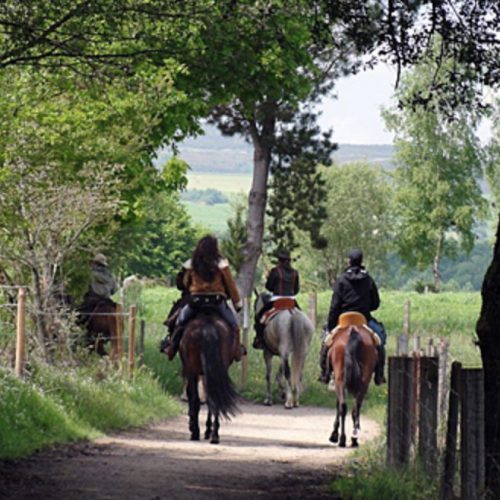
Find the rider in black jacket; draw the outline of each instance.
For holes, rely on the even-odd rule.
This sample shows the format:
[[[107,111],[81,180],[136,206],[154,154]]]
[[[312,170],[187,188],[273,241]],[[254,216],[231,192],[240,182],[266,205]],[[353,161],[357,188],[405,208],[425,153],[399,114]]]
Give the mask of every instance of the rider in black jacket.
[[[385,358],[385,332],[382,324],[372,317],[371,312],[379,308],[380,302],[378,290],[374,281],[362,264],[363,255],[360,250],[354,249],[349,254],[349,265],[336,281],[333,288],[333,293],[328,318],[328,331],[332,330],[337,325],[340,314],[351,311],[362,313],[368,321],[368,326],[374,330],[381,337],[382,345],[378,347],[379,359],[375,372],[375,383],[378,385],[385,382],[383,373]],[[327,382],[328,373],[326,373],[326,358],[327,350],[322,346],[321,358],[322,374],[321,380]]]

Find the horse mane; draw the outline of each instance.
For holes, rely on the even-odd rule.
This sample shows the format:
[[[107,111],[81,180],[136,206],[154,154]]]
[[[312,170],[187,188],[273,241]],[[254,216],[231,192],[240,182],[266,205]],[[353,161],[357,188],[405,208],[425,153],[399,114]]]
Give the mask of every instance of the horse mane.
[[[362,345],[362,341],[361,334],[353,326],[350,332],[348,341],[345,349],[344,360],[344,380],[347,390],[352,394],[357,394],[362,386],[362,372],[359,359],[360,355],[360,349]]]

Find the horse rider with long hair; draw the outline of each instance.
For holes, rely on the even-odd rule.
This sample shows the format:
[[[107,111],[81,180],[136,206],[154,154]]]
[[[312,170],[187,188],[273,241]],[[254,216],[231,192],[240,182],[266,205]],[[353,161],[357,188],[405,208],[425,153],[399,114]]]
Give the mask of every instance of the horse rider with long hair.
[[[184,327],[200,310],[214,311],[229,324],[234,333],[234,350],[233,357],[235,361],[240,361],[243,353],[243,349],[240,343],[240,332],[236,316],[226,302],[229,298],[237,312],[243,307],[237,287],[230,270],[228,261],[220,254],[216,237],[209,235],[202,238],[198,243],[190,260],[184,264],[185,270],[183,277],[183,284],[190,294],[189,303],[182,308],[176,322],[175,330],[168,341],[161,346],[161,350],[165,352],[170,360],[174,357],[178,350]]]
[[[371,316],[371,312],[379,308],[380,300],[376,283],[362,264],[363,256],[361,250],[353,249],[348,253],[348,266],[334,284],[332,298],[328,318],[327,328],[329,332],[337,326],[339,316],[345,312],[359,312],[366,318],[369,327],[378,334],[381,340],[381,345],[377,347],[378,355],[378,361],[375,370],[375,383],[379,385],[385,382],[384,372],[386,335],[384,325]],[[328,383],[330,375],[327,359],[328,348],[322,345],[320,356],[321,372],[320,381]]]
[[[254,349],[264,349],[264,331],[265,327],[261,321],[262,316],[273,307],[273,303],[278,299],[286,297],[295,299],[300,288],[298,271],[291,266],[291,255],[288,250],[282,249],[277,253],[278,263],[269,273],[266,281],[265,288],[273,294],[270,301],[265,304],[255,319],[255,327],[256,336],[253,342]]]
[[[81,323],[85,322],[100,302],[107,301],[113,304],[111,297],[117,290],[117,283],[108,268],[108,262],[106,257],[101,253],[96,253],[91,262],[91,276],[89,288],[84,297],[83,303],[78,309]]]

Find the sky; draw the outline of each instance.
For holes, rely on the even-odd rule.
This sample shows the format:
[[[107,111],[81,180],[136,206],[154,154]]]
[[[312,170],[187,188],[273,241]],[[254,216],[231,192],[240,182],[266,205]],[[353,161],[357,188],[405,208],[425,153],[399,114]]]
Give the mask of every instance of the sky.
[[[381,107],[392,107],[396,73],[394,69],[384,64],[379,64],[372,70],[359,73],[339,80],[333,92],[338,97],[325,99],[319,108],[322,112],[319,122],[323,129],[333,128],[333,140],[341,144],[392,144],[394,135],[386,130],[381,114]],[[484,120],[478,130],[478,134],[483,144],[491,137],[490,123]]]

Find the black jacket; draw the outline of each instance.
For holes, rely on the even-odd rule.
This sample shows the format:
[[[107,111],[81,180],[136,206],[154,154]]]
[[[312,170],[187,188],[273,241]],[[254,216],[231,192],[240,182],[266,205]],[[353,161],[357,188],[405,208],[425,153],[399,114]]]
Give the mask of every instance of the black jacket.
[[[363,266],[353,266],[347,268],[337,280],[334,285],[333,292],[328,319],[328,327],[330,330],[337,325],[340,314],[351,311],[359,312],[363,314],[368,321],[372,318],[370,312],[377,309],[380,304],[380,300],[376,284]]]
[[[265,288],[270,291],[273,295],[282,296],[295,296],[299,291],[299,275],[297,271],[290,267],[286,267],[282,265],[278,265],[271,270],[266,281]]]

